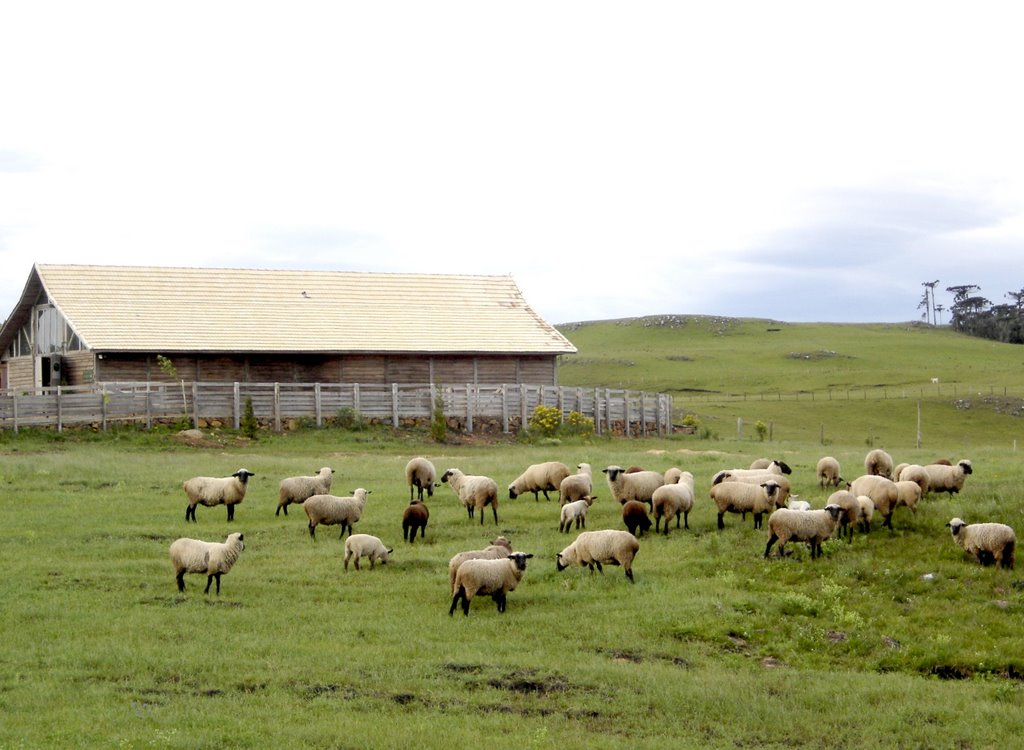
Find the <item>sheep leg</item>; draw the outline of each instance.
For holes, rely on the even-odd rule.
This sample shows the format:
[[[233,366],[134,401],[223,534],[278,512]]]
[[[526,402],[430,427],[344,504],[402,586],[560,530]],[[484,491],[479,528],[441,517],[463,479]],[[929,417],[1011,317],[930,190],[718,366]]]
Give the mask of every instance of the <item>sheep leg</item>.
[[[594,563],[597,569],[597,571],[603,575],[603,570],[602,566],[600,562],[595,560]]]
[[[191,505],[186,507],[185,519],[187,523],[190,519],[195,523],[195,505]]]
[[[184,580],[185,570],[182,570],[177,573],[176,577],[177,585],[179,592],[184,592],[185,588]]]
[[[756,530],[761,528],[762,524],[762,513],[753,513],[754,523],[754,529]]]
[[[227,521],[232,523],[234,516],[234,504],[228,504],[227,507]]]
[[[312,539],[315,541],[315,525],[311,520],[308,525],[309,533]]]
[[[212,582],[215,577],[216,581],[216,595],[220,596],[219,595],[220,591],[220,584],[221,574],[222,573],[218,572],[213,574],[209,574],[208,578],[208,582],[204,593],[208,593]]]
[[[631,583],[635,583],[635,580],[632,571],[631,565],[626,565],[625,568],[625,572],[626,576],[630,581]]]
[[[717,518],[717,527],[720,531],[724,529],[724,512],[719,512]]]
[[[495,503],[493,506],[492,504],[492,509],[495,525],[499,524],[498,523],[498,519],[496,505]],[[483,515],[483,511],[481,511],[481,516]]]
[[[492,597],[496,603],[498,612],[501,613],[505,612],[506,606],[506,597],[505,593],[501,592],[496,592]]]
[[[689,530],[688,521],[688,512],[684,512],[684,528],[688,530]]]
[[[769,558],[769,554],[771,549],[774,544],[778,539],[778,536],[773,532],[771,535],[764,552],[764,557],[765,559]],[[781,552],[781,545],[780,550]]]
[[[461,585],[453,596],[449,612],[449,615],[452,616],[459,602],[460,598],[465,600],[466,598],[465,588]],[[466,599],[465,614],[468,615],[468,601]]]

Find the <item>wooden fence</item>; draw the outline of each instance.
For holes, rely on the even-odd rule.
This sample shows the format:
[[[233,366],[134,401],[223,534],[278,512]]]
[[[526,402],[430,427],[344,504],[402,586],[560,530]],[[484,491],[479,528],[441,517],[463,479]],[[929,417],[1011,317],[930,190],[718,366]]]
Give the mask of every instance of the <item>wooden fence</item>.
[[[155,423],[187,418],[194,427],[218,425],[239,429],[246,398],[251,398],[256,419],[278,431],[304,420],[319,427],[345,416],[400,427],[431,420],[435,395],[442,395],[447,422],[468,432],[499,429],[508,434],[527,424],[537,405],[558,408],[564,421],[573,411],[593,419],[597,434],[611,433],[629,436],[664,435],[672,432],[672,398],[667,395],[615,389],[512,384],[487,385],[189,382],[180,383],[110,382],[83,386],[0,392],[0,428],[17,430],[21,427],[47,426],[62,430],[65,426],[88,425],[105,431],[113,423],[139,423],[149,428]]]

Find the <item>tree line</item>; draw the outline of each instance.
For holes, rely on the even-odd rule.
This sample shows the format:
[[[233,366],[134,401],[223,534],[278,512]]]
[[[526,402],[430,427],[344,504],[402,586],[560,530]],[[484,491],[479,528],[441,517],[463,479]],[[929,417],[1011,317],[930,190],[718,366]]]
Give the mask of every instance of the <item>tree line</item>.
[[[1024,288],[1006,293],[1009,303],[996,304],[980,294],[980,286],[972,284],[964,284],[945,287],[954,299],[948,308],[935,302],[935,289],[939,281],[922,282],[924,294],[917,308],[925,310],[921,317],[929,324],[942,325],[942,311],[949,311],[949,326],[956,331],[1005,343],[1024,344]]]

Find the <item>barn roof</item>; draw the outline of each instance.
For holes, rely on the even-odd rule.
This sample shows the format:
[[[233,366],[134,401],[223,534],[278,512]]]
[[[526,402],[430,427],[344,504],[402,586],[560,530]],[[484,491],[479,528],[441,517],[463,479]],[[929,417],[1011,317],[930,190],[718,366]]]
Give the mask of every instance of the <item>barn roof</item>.
[[[99,351],[252,352],[397,352],[551,354],[574,353],[577,349],[529,306],[511,276],[460,275],[35,264],[18,307],[0,331],[0,352],[18,329],[41,287],[88,348]]]

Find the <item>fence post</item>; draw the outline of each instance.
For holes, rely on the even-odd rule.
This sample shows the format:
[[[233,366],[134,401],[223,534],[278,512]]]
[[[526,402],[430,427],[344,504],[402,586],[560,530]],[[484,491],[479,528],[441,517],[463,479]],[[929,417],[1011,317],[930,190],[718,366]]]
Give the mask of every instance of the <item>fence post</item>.
[[[624,389],[623,393],[624,415],[624,433],[626,438],[630,437],[630,427],[631,415],[629,399],[629,391]]]
[[[600,417],[601,413],[600,389],[596,388],[594,390],[594,409],[595,431],[597,435],[602,435],[602,430]]]
[[[656,425],[656,433],[660,436],[664,436],[662,409],[663,403],[663,399],[660,394],[656,396],[656,411],[655,415]]]
[[[466,384],[465,388],[466,390],[466,408],[467,432],[471,434],[473,433],[473,419],[474,411],[473,407],[472,388],[472,384]]]
[[[641,435],[646,438],[647,435],[647,407],[646,392],[641,392],[640,403],[640,417]]]
[[[322,393],[321,384],[318,380],[314,386],[315,425],[318,429],[322,427]]]
[[[398,387],[398,383],[392,383],[392,424],[396,430],[399,426],[399,410]]]
[[[509,410],[507,394],[507,384],[502,384],[500,387],[501,400],[502,406],[502,425],[503,433],[507,435],[510,431],[509,418]]]
[[[564,423],[564,412],[565,408],[564,403],[564,388],[559,385],[557,392],[556,401],[559,412],[560,425]]]
[[[193,426],[193,427],[198,429],[199,412],[198,383],[193,380],[192,385]]]
[[[58,433],[62,432],[63,425],[62,422],[62,412],[61,391],[61,387],[59,384],[56,388],[56,400],[57,422]]]
[[[151,431],[152,425],[152,393],[149,381],[147,381],[146,388],[145,407],[146,405],[146,429]]]
[[[528,423],[527,410],[527,389],[526,384],[520,384],[520,407],[521,415],[520,430],[525,431]]]
[[[360,390],[359,383],[353,383],[353,408],[356,416],[361,416],[360,394]]]
[[[107,432],[107,395],[105,389],[101,389],[100,393],[101,415],[101,428],[103,432]]]
[[[13,429],[15,434],[18,434],[19,429],[18,414],[18,406],[17,393],[12,391],[12,402],[13,424]]]
[[[280,383],[276,382],[274,384],[273,397],[273,410],[274,428],[275,432],[281,432],[280,392]]]
[[[240,430],[241,412],[240,382],[233,382],[233,401],[232,422],[234,430]]]

